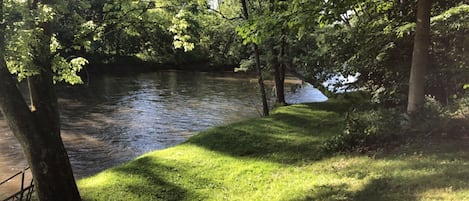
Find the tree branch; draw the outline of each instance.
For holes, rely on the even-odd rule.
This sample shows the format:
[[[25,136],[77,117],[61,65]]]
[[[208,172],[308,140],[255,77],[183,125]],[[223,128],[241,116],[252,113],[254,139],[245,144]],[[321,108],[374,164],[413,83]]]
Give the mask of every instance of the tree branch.
[[[293,66],[293,64],[289,63],[288,62],[285,66],[288,71],[294,76],[299,79],[312,85],[317,89],[322,92],[325,96],[330,97],[333,93],[329,90],[316,80],[309,78],[298,72]]]

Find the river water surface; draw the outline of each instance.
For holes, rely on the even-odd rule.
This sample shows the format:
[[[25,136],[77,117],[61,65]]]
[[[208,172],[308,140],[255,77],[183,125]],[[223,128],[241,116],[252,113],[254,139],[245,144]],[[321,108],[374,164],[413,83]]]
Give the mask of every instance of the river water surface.
[[[162,149],[182,142],[195,133],[213,126],[225,124],[257,116],[260,110],[258,90],[256,83],[253,78],[236,76],[230,73],[222,74],[166,71],[139,75],[91,77],[88,84],[77,86],[63,86],[57,87],[62,121],[62,137],[71,160],[75,176],[79,178],[93,174],[110,167],[130,160],[144,153],[154,150]],[[0,116],[0,181],[19,171],[27,165],[19,145],[4,121]],[[309,86],[287,93],[287,102],[307,102],[322,101],[326,99],[320,92]],[[10,186],[0,187],[0,193],[17,188],[14,181]]]

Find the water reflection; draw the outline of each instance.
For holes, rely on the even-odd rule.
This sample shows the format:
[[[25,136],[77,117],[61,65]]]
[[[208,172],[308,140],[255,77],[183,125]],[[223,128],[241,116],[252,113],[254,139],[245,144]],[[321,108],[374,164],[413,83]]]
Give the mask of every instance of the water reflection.
[[[307,84],[295,85],[290,88],[291,90],[288,94],[286,101],[291,104],[305,103],[312,102],[319,102],[326,101],[327,99],[319,90],[315,88],[310,84],[305,83]]]
[[[217,74],[186,72],[156,72],[156,73],[128,76],[108,76],[92,78],[89,84],[78,86],[64,86],[58,87],[59,102],[62,122],[62,136],[71,159],[72,166],[77,177],[83,177],[131,159],[146,152],[175,145],[183,141],[196,132],[206,129],[215,125],[237,121],[258,115],[258,90],[255,82],[250,82],[250,78],[235,77],[231,74]],[[22,169],[26,164],[22,156],[21,148],[12,135],[4,121],[0,118],[0,180]],[[309,93],[304,91],[287,96],[287,100],[297,102],[302,93]],[[322,94],[316,97],[317,101],[321,100]]]

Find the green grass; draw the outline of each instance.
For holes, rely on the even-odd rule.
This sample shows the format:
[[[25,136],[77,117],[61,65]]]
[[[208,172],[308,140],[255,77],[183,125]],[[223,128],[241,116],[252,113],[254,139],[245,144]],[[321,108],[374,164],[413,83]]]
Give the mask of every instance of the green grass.
[[[418,140],[384,152],[365,155],[352,154],[334,155],[322,153],[319,147],[324,140],[341,132],[344,116],[341,112],[347,110],[347,105],[339,102],[330,102],[305,105],[296,105],[279,108],[269,118],[257,118],[208,130],[193,137],[183,144],[167,149],[146,154],[126,164],[107,170],[96,175],[79,181],[79,189],[84,200],[145,200],[285,200],[292,201],[315,200],[372,200],[469,200],[469,168],[468,139],[455,138]]]

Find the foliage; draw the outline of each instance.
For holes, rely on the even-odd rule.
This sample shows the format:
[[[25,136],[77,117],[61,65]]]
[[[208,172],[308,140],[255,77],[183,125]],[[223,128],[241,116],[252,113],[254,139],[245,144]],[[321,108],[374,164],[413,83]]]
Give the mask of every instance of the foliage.
[[[82,84],[83,82],[78,74],[83,67],[83,66],[87,64],[88,62],[87,60],[81,57],[76,58],[72,59],[68,62],[62,57],[55,55],[52,61],[53,64],[52,69],[57,75],[54,80],[59,82],[64,81],[68,83],[73,85],[76,84]]]
[[[452,116],[454,116],[456,118],[469,119],[469,98],[467,94],[464,95],[464,96],[456,100],[454,104],[453,103],[454,107],[452,109]]]
[[[41,9],[44,12],[32,13],[38,16],[37,21],[52,20],[55,44],[60,46],[53,47],[62,58],[70,65],[71,59],[78,57],[85,57],[90,59],[92,63],[109,63],[118,61],[122,57],[137,57],[157,63],[168,63],[179,64],[186,58],[184,63],[193,63],[207,60],[210,54],[219,64],[227,61],[236,62],[232,58],[236,57],[230,46],[222,43],[232,43],[232,39],[224,38],[213,43],[206,37],[215,37],[222,34],[215,30],[207,32],[221,17],[213,13],[206,12],[206,2],[185,0],[153,2],[153,1],[139,2],[131,0],[113,1],[101,0],[81,1],[62,2],[54,7]],[[9,48],[8,59],[10,70],[18,75],[19,79],[36,73],[33,66],[27,63],[28,55],[23,53],[30,51],[32,40],[34,20],[34,16],[29,16],[27,2],[9,1],[6,7],[9,9],[7,13],[7,39]],[[187,45],[197,46],[197,51],[189,53],[180,52],[173,46],[173,42],[177,43],[185,40]],[[218,43],[227,48],[223,49],[224,58],[218,54],[212,54],[212,45]],[[59,64],[65,64],[62,59],[53,59]],[[201,22],[206,22],[205,27],[198,26]],[[183,12],[185,17],[178,20],[178,16],[181,17]],[[171,32],[170,30],[182,32],[180,34]],[[187,22],[185,27],[182,22]],[[184,28],[179,30],[178,26]],[[224,31],[229,30],[228,26]],[[174,41],[174,34],[177,40]]]
[[[358,75],[358,80],[353,83],[336,83],[336,88],[346,87],[369,91],[373,94],[377,103],[392,107],[405,105],[406,101],[413,40],[413,31],[416,9],[415,1],[327,1],[321,6],[310,4],[306,1],[294,1],[284,13],[288,26],[291,30],[289,37],[293,64],[304,74],[320,82],[331,79],[334,75],[353,76]],[[431,50],[432,64],[427,77],[427,93],[436,97],[441,103],[448,104],[453,101],[452,97],[461,95],[463,83],[468,83],[467,58],[467,48],[461,48],[467,44],[467,15],[467,5],[460,1],[436,1],[433,8],[432,29],[432,45]]]
[[[411,131],[414,132],[419,133],[425,136],[438,135],[442,135],[446,137],[456,137],[466,133],[469,128],[467,125],[469,119],[467,115],[467,97],[459,99],[456,102],[446,106],[442,105],[435,97],[427,96],[426,97],[424,106],[414,113],[410,115],[411,124],[413,125]]]
[[[432,136],[456,137],[467,131],[468,128],[467,123],[469,119],[467,117],[467,99],[462,99],[453,105],[448,106],[444,106],[433,97],[427,96],[424,106],[417,111],[409,115],[403,113],[398,109],[385,109],[378,107],[363,106],[359,109],[355,109],[347,113],[345,122],[346,126],[342,133],[331,138],[324,142],[322,148],[325,153],[346,152],[356,152],[363,153],[401,144],[409,140],[416,140],[413,138],[426,138]]]
[[[440,125],[445,124],[441,122],[449,118],[449,113],[447,109],[433,97],[429,96],[425,96],[425,103],[423,107],[417,112],[415,114],[411,114],[411,119],[416,122],[414,122],[414,125],[420,124],[422,128],[427,129],[431,129],[435,128],[435,125]]]
[[[404,131],[404,129],[408,123],[406,118],[398,111],[391,109],[368,110],[360,111],[355,109],[348,113],[347,112],[345,123],[345,128],[341,134],[337,135],[326,141],[322,146],[322,150],[327,153],[344,152],[356,152],[363,153],[383,148],[391,143],[395,144],[399,143]]]
[[[424,106],[417,111],[409,115],[402,113],[402,109],[396,108],[383,108],[378,104],[374,104],[361,100],[362,103],[356,108],[346,114],[345,123],[345,127],[342,133],[331,138],[324,142],[322,149],[325,153],[346,152],[355,152],[364,153],[398,145],[404,143],[409,140],[415,140],[415,138],[428,138],[429,136],[457,138],[468,131],[469,114],[468,107],[469,103],[467,97],[459,99],[453,104],[446,106],[442,105],[435,97],[427,96],[426,97]]]
[[[469,38],[467,38],[469,31],[468,17],[469,13],[469,5],[465,4],[453,7],[431,18],[431,26],[432,30],[431,35],[432,45],[430,53],[432,57],[432,64],[427,73],[427,93],[435,97],[437,100],[446,105],[455,100],[454,98],[463,94],[463,85],[468,82],[469,69],[468,68],[469,61],[467,55],[469,54],[464,47],[468,45]],[[410,23],[399,28],[397,34],[401,37],[411,37],[416,23]]]
[[[232,37],[234,30],[233,24],[236,24],[236,20],[227,20],[222,17],[230,17],[236,8],[231,1],[222,1],[217,12],[211,12],[206,1],[197,0],[159,1],[135,1],[131,0],[115,1],[94,0],[89,3],[89,8],[80,7],[76,9],[95,27],[81,34],[87,37],[89,42],[83,45],[79,45],[79,53],[86,54],[90,56],[94,63],[117,63],[121,57],[135,57],[152,63],[177,65],[200,64],[214,65],[225,64],[233,64],[239,62],[239,54],[243,52],[233,48],[240,48],[240,45],[233,45],[237,39]],[[74,41],[71,36],[66,41]]]
[[[462,5],[450,9],[432,18],[432,27],[434,30],[432,33],[432,38],[433,44],[431,53],[433,57],[433,61],[427,81],[431,94],[437,97],[439,101],[445,104],[451,103],[454,96],[460,96],[464,93],[462,89],[463,84],[469,82],[469,51],[464,47],[469,47],[469,5]]]
[[[246,21],[241,20],[240,2],[236,0],[219,1],[219,6],[215,9],[209,8],[208,3],[200,0],[154,1],[143,1],[123,0],[117,1],[99,0],[64,2],[54,8],[43,8],[37,15],[37,23],[53,16],[55,36],[62,48],[58,52],[67,62],[76,57],[90,58],[91,62],[110,63],[118,61],[117,57],[135,57],[156,63],[173,64],[208,63],[212,65],[238,64],[244,59],[249,59],[249,52],[241,43],[253,42],[259,45],[266,71],[271,70],[270,60],[276,55],[280,63],[290,63],[297,71],[320,84],[338,74],[345,76],[359,74],[358,83],[337,83],[337,88],[346,86],[374,91],[381,88],[380,93],[375,93],[383,104],[403,104],[407,88],[406,79],[408,75],[412,44],[413,23],[415,14],[415,1],[374,1],[370,0],[358,1],[302,1],[296,0],[289,2],[276,0],[270,1],[248,1],[251,18]],[[460,85],[466,81],[467,52],[465,48],[467,40],[467,5],[459,1],[446,2],[437,0],[433,9],[432,34],[433,45],[432,50],[434,61],[428,79],[429,93],[437,97],[440,101],[448,99],[454,94],[461,94]],[[8,1],[6,6],[8,52],[10,70],[18,75],[19,80],[36,72],[27,61],[30,41],[34,20],[28,13],[25,1]]]
[[[191,40],[191,36],[185,33],[189,27],[190,25],[191,27],[193,23],[191,23],[187,22],[192,18],[189,13],[189,12],[184,10],[180,10],[178,14],[174,17],[172,21],[173,25],[171,26],[169,30],[173,33],[175,34],[173,43],[175,48],[183,48],[185,52],[193,50],[195,45],[194,44]]]
[[[467,66],[467,56],[467,51],[460,47],[469,41],[461,36],[466,35],[469,28],[467,21],[468,12],[467,5],[460,5],[447,10],[431,18],[431,33],[432,41],[430,53],[432,58],[432,64],[427,73],[426,80],[426,93],[435,96],[437,100],[444,104],[452,103],[454,95],[460,95],[462,91],[461,87],[467,80],[469,73]],[[404,23],[404,25],[394,28],[397,39],[394,34],[390,35],[394,45],[384,51],[382,55],[388,55],[381,61],[383,62],[379,71],[385,72],[392,76],[386,77],[378,76],[368,77],[368,80],[379,80],[378,85],[370,88],[377,93],[376,88],[384,88],[383,93],[380,98],[390,100],[396,104],[401,105],[405,102],[407,87],[406,82],[409,72],[411,49],[412,45],[413,31],[416,23]]]
[[[53,7],[46,5],[39,5],[39,9],[29,12],[27,3],[9,2],[12,4],[6,7],[9,9],[15,9],[15,11],[9,10],[9,16],[11,21],[6,25],[6,59],[7,65],[11,73],[17,75],[17,79],[21,80],[29,76],[35,75],[41,72],[41,67],[33,63],[33,58],[42,53],[34,49],[39,46],[38,42],[40,37],[46,37],[43,29],[36,27],[41,23],[56,23],[62,19],[66,14],[62,8],[65,4],[58,4]],[[52,70],[55,72],[54,81],[63,81],[72,84],[82,83],[81,79],[77,74],[88,61],[84,58],[75,56],[73,59],[66,59],[63,54],[70,47],[64,47],[59,40],[55,32],[49,40],[51,41],[50,46]]]

